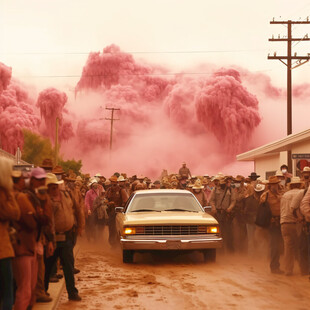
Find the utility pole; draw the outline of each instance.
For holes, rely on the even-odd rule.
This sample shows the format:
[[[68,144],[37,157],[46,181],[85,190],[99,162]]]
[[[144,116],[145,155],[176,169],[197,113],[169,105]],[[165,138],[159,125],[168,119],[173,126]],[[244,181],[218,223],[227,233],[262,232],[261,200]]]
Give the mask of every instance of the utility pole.
[[[56,124],[55,141],[55,166],[59,165],[58,164],[58,160],[59,144],[59,117],[56,117]]]
[[[276,51],[273,56],[268,55],[268,59],[273,59],[280,60],[287,68],[287,135],[292,134],[292,69],[296,68],[304,64],[310,60],[310,53],[307,54],[307,56],[297,56],[297,52],[292,55],[292,42],[300,41],[310,41],[307,34],[301,38],[292,38],[292,25],[299,24],[310,24],[309,18],[308,16],[306,21],[294,21],[290,20],[284,21],[275,21],[274,19],[269,24],[276,24],[287,25],[287,37],[281,37],[278,34],[278,38],[273,37],[268,41],[277,42],[287,42],[287,56],[277,56]],[[292,167],[291,150],[288,150],[287,163],[290,171],[292,171]],[[292,60],[297,61],[292,65]]]
[[[110,155],[112,150],[113,133],[113,122],[117,120],[120,120],[118,119],[114,119],[114,111],[118,111],[121,109],[117,108],[106,108],[106,110],[110,110],[111,112],[111,118],[105,118],[105,120],[110,120],[111,122],[110,139]]]

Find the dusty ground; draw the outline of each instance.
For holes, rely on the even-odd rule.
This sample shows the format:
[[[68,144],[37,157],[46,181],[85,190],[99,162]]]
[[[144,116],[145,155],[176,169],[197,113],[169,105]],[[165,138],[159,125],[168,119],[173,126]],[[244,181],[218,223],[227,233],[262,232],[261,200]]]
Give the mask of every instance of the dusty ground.
[[[270,274],[268,267],[268,262],[264,256],[258,255],[255,259],[236,255],[232,256],[218,255],[216,263],[204,263],[200,253],[185,254],[177,257],[166,255],[136,254],[135,264],[123,264],[120,250],[111,250],[105,239],[101,243],[91,244],[82,240],[79,244],[80,248],[76,262],[76,266],[82,271],[76,277],[77,287],[82,298],[82,302],[68,302],[66,290],[61,299],[59,310],[85,309],[89,310],[110,309],[203,309],[291,309],[305,310],[309,309],[310,299],[310,284],[308,277],[299,275],[299,268],[295,265],[295,275],[290,277]]]

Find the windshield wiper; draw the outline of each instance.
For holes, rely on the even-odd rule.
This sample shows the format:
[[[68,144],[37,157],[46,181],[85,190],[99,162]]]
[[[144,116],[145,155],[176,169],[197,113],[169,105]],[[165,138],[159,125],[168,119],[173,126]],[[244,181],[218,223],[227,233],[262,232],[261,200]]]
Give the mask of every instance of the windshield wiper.
[[[139,210],[128,211],[131,212],[159,212],[161,211],[150,209],[137,209]]]
[[[180,211],[193,212],[198,213],[198,211],[189,210],[185,209],[180,209],[177,208],[173,209],[167,209],[163,211]]]

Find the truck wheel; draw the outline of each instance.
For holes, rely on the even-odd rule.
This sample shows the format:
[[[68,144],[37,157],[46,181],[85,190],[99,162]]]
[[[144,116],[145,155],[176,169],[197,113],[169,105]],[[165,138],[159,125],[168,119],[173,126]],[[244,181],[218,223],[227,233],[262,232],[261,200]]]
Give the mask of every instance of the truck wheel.
[[[215,262],[216,260],[216,249],[208,249],[203,252],[204,257],[204,261],[207,262]]]
[[[123,263],[133,263],[134,257],[134,251],[132,250],[123,250]]]

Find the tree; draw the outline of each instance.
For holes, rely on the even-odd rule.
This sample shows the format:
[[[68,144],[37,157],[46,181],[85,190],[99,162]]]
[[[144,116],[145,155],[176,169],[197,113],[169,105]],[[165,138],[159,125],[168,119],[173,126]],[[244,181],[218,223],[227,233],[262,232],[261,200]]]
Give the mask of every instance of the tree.
[[[49,138],[45,138],[40,135],[29,130],[23,130],[24,138],[24,145],[22,153],[22,159],[29,163],[36,165],[34,166],[39,166],[42,164],[43,160],[48,158],[53,159],[55,154],[54,149]],[[73,159],[64,161],[60,156],[59,160],[59,164],[67,174],[71,169],[76,175],[80,175],[80,170],[82,166],[82,161],[80,160],[77,161]]]
[[[41,165],[43,160],[47,158],[53,158],[54,156],[54,151],[52,147],[51,142],[48,138],[45,138],[40,135],[29,130],[24,129],[23,131],[24,137],[24,143],[22,155],[22,159],[27,162],[33,164],[37,166]]]
[[[80,170],[82,166],[82,162],[81,160],[75,161],[77,160],[73,160],[75,159],[65,161],[61,159],[59,160],[59,164],[67,174],[71,169],[76,175],[80,175]]]

